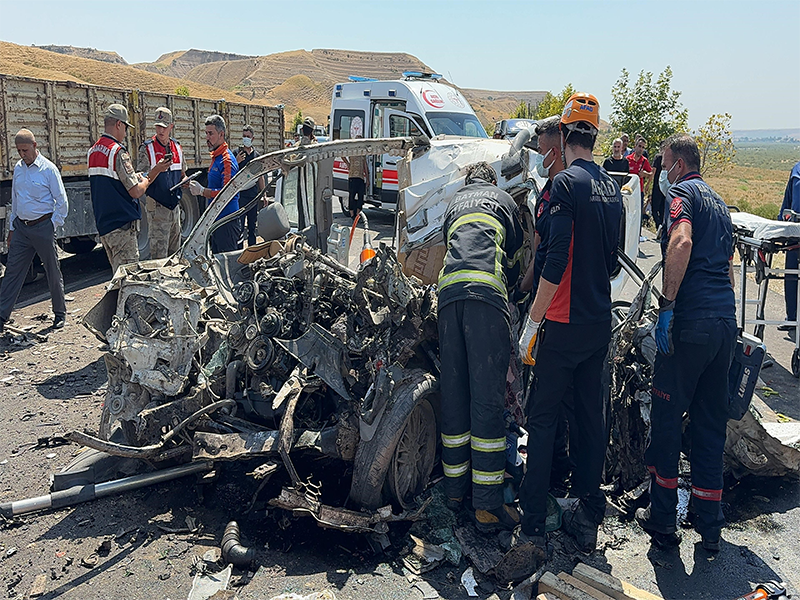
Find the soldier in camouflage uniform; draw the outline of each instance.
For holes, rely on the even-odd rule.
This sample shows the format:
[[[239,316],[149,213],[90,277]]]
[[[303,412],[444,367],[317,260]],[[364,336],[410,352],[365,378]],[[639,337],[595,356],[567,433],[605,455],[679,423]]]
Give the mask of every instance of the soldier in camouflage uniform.
[[[111,104],[104,113],[104,133],[88,152],[88,170],[95,221],[102,245],[106,251],[113,273],[122,265],[139,261],[138,240],[139,223],[141,216],[138,199],[144,195],[151,182],[168,169],[172,162],[165,158],[158,162],[145,177],[136,172],[128,152],[123,143],[130,125],[127,108],[119,104]]]
[[[148,233],[150,245],[150,259],[165,258],[172,255],[179,249],[181,238],[180,215],[180,203],[183,191],[179,188],[171,192],[170,188],[180,182],[185,176],[186,166],[180,143],[171,137],[174,126],[172,113],[167,107],[156,108],[155,121],[156,135],[141,144],[138,151],[137,169],[146,175],[165,155],[170,155],[172,161],[167,171],[157,176],[152,182],[146,197],[146,206],[148,221]]]

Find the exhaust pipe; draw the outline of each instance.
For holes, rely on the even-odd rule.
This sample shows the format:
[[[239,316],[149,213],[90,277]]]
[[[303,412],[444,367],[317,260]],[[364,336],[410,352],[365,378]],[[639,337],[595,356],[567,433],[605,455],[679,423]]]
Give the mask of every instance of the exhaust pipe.
[[[238,522],[232,521],[226,526],[221,545],[221,553],[222,559],[226,562],[242,568],[249,567],[255,558],[255,548],[251,548],[244,546],[240,543],[240,532]]]
[[[77,485],[64,490],[58,491],[42,496],[15,501],[0,504],[0,515],[7,518],[26,513],[53,508],[57,509],[109,496],[131,491],[159,483],[210,470],[213,466],[213,462],[205,461],[192,463],[141,475],[137,475],[98,484]]]

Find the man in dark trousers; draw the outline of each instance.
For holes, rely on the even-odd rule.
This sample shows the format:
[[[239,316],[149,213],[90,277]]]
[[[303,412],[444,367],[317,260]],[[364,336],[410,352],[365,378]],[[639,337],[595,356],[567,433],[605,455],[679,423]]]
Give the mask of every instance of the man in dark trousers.
[[[235,157],[240,171],[254,158],[259,155],[253,144],[254,136],[254,128],[249,124],[244,126],[242,137],[242,146]],[[260,208],[259,202],[242,216],[242,225],[247,234],[247,241],[249,247],[257,243],[256,229],[258,212]],[[240,192],[239,204],[243,207],[251,203],[256,197],[265,187],[264,177],[262,175],[253,186]]]
[[[605,500],[600,487],[606,444],[601,377],[611,335],[610,278],[616,264],[622,206],[620,188],[593,159],[592,154],[599,126],[599,106],[595,96],[578,92],[569,98],[560,118],[561,145],[567,168],[554,178],[551,191],[549,245],[535,300],[527,316],[520,342],[520,352],[523,362],[535,365],[536,388],[533,402],[527,406],[528,456],[527,471],[520,490],[520,505],[523,510],[522,533],[543,553],[546,547],[545,524],[547,513],[547,495],[556,429],[566,390],[571,384],[574,390],[575,446],[569,450],[575,464],[571,496],[578,498],[563,515],[563,526],[584,551],[593,551],[596,545],[597,531],[605,513]]]
[[[503,488],[505,469],[506,429],[503,415],[506,379],[511,353],[508,295],[517,282],[523,237],[518,208],[511,196],[496,187],[496,174],[491,166],[483,162],[467,166],[465,185],[454,196],[446,210],[443,227],[447,252],[438,282],[438,322],[441,365],[443,466],[448,505],[456,510],[462,503],[472,481],[472,503],[477,526],[484,531],[502,528],[511,530],[520,522],[516,508],[503,504]]]
[[[63,278],[60,270],[55,239],[55,228],[62,226],[68,213],[68,198],[58,168],[39,152],[34,134],[29,129],[21,129],[15,136],[14,141],[21,159],[15,164],[12,180],[10,221],[9,225],[7,269],[0,285],[0,334],[9,319],[35,255],[40,256],[46,272],[54,316],[53,328],[59,329],[65,326],[66,311]]]
[[[535,202],[535,231],[532,247],[534,257],[520,286],[522,292],[530,291],[531,298],[535,298],[549,246],[549,211],[552,187],[552,182],[556,175],[564,169],[561,155],[560,132],[559,128],[560,116],[556,115],[539,121],[536,128],[537,142],[537,153],[543,158],[537,162],[538,175],[549,178]],[[568,415],[572,407],[572,386],[567,390],[555,438],[553,460],[550,481],[550,492],[557,497],[565,497],[568,492],[571,473],[574,467],[569,455],[568,435],[569,431]],[[534,386],[531,394],[536,394]],[[626,167],[628,161],[623,159]],[[530,396],[528,402],[533,402]]]
[[[678,545],[680,541],[676,525],[678,466],[681,444],[683,415],[688,411],[691,423],[691,466],[692,502],[703,547],[709,551],[718,551],[724,518],[721,509],[723,474],[723,452],[726,435],[728,395],[728,372],[732,360],[737,331],[730,262],[733,250],[732,225],[729,212],[724,202],[699,175],[700,155],[693,137],[677,133],[666,140],[661,164],[670,185],[667,190],[668,210],[661,244],[664,257],[663,289],[655,335],[658,348],[652,389],[651,440],[644,457],[651,476],[650,492],[651,506],[636,511],[636,520],[659,546]]]

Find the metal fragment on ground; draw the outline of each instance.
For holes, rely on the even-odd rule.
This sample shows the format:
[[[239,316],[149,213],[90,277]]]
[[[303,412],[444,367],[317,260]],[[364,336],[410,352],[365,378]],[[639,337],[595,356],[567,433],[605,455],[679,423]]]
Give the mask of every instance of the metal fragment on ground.
[[[218,592],[226,590],[230,581],[232,570],[232,565],[228,565],[227,567],[218,573],[202,573],[198,572],[193,579],[192,587],[186,600],[208,600]]]

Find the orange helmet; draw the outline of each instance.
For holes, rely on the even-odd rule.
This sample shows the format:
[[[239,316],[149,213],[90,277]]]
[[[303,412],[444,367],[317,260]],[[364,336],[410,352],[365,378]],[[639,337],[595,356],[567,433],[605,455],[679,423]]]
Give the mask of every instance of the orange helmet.
[[[599,129],[599,104],[597,100],[593,95],[586,93],[575,93],[569,99],[565,105],[559,122],[571,131],[580,130],[590,133],[596,133]],[[591,128],[577,125],[579,124],[589,124]]]

